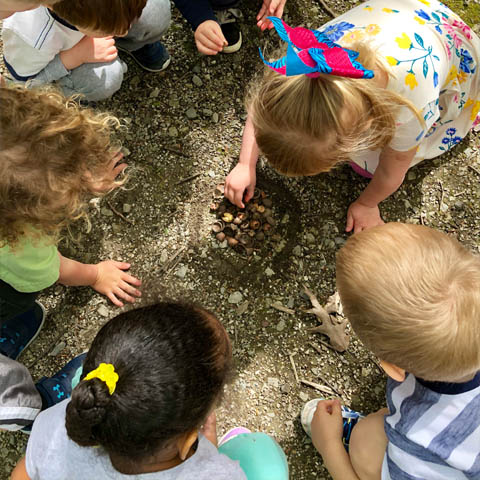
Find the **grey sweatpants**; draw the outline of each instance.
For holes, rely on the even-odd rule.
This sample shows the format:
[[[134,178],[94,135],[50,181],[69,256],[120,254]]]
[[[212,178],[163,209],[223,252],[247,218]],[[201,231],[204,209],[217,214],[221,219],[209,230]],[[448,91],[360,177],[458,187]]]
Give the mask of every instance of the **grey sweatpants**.
[[[68,72],[57,55],[47,68],[33,79],[29,81],[29,85],[35,86],[55,81],[61,88],[66,96],[70,96],[74,94],[82,94],[86,100],[91,101],[103,100],[113,95],[121,86],[126,69],[126,65],[118,58],[108,63],[90,63],[84,64]],[[148,0],[138,21],[133,23],[127,35],[121,38],[116,38],[116,45],[128,51],[135,51],[148,44],[159,41],[168,28],[171,19],[170,4],[169,0]]]

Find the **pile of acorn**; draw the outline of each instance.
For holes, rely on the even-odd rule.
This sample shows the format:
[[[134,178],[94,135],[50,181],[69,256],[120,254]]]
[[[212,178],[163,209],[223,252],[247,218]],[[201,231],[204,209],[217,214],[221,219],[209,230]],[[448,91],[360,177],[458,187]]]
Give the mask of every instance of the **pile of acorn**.
[[[217,186],[215,193],[217,197],[210,207],[216,214],[217,219],[212,226],[212,231],[218,241],[222,243],[226,241],[228,246],[245,255],[251,256],[255,250],[259,249],[260,245],[267,238],[271,236],[276,223],[272,214],[272,200],[267,197],[265,192],[256,188],[253,196],[244,209],[239,208],[223,198],[223,184]]]

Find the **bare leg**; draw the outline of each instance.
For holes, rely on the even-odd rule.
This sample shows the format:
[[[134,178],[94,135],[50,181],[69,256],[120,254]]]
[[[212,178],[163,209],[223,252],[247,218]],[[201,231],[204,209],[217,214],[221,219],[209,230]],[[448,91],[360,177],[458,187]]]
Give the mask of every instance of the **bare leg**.
[[[389,411],[385,408],[369,415],[364,419],[359,421],[353,430],[351,435],[349,452],[352,465],[356,473],[361,480],[380,480],[383,460],[387,445],[387,439],[384,429],[384,417]]]

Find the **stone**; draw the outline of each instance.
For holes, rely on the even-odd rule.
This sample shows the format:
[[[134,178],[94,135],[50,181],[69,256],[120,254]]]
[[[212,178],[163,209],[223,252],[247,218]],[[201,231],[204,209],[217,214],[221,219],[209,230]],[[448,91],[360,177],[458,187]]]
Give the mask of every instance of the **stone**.
[[[307,233],[305,236],[307,243],[312,244],[316,243],[316,239],[314,235],[311,233]]]
[[[299,395],[300,399],[304,402],[307,402],[309,399],[309,395],[304,392],[300,392]]]
[[[48,355],[51,356],[56,356],[66,347],[66,343],[62,341],[61,340],[51,351]]]
[[[186,265],[181,265],[175,274],[176,276],[182,279],[184,279],[188,270],[188,266]]]
[[[101,304],[97,309],[98,314],[102,316],[103,317],[108,317],[109,315],[109,311],[107,307],[105,305]]]
[[[165,263],[168,259],[168,254],[166,250],[163,250],[160,256],[160,262]]]
[[[130,204],[124,203],[122,209],[123,209],[123,213],[127,214],[131,212],[132,206]]]
[[[269,277],[273,276],[276,273],[269,267],[268,266],[265,270],[265,274]]]
[[[122,225],[121,225],[117,223],[113,223],[112,226],[113,233],[117,234],[121,232],[122,230]]]
[[[102,215],[110,217],[114,215],[113,214],[112,210],[106,207],[102,207],[100,211]]]
[[[286,328],[286,324],[285,320],[281,319],[278,323],[276,327],[277,331],[281,332],[282,331]]]
[[[218,113],[214,112],[212,115],[212,120],[214,123],[218,123],[219,119],[219,117]]]
[[[214,114],[213,113],[212,110],[208,109],[203,109],[202,112],[205,116],[210,117]]]
[[[193,75],[192,80],[193,84],[198,87],[201,87],[203,85],[203,81],[201,79],[198,75]]]
[[[157,98],[159,96],[160,90],[157,86],[156,88],[153,89],[155,90],[152,90],[149,96],[151,98]]]
[[[172,137],[177,137],[178,135],[178,129],[174,126],[170,126],[168,130],[168,135]]]
[[[290,386],[287,384],[283,384],[280,388],[281,393],[284,394],[288,394],[290,391]]]
[[[416,179],[416,173],[413,171],[409,171],[407,177],[408,180],[411,181]]]
[[[186,112],[186,114],[187,118],[192,119],[198,118],[197,117],[197,110],[192,107],[190,107]]]
[[[268,385],[273,386],[271,387],[278,388],[279,386],[279,379],[274,377],[268,377],[267,380]]]
[[[245,301],[238,307],[236,313],[237,315],[241,315],[247,311],[249,304],[249,302],[247,301]]]
[[[231,293],[228,299],[228,302],[232,304],[238,304],[243,300],[243,296],[241,292],[238,291]]]
[[[201,71],[201,69],[199,65],[195,65],[192,69],[193,72],[197,74],[199,74]]]
[[[298,245],[293,248],[292,252],[295,256],[299,256],[298,257],[302,255],[302,247],[299,245]]]

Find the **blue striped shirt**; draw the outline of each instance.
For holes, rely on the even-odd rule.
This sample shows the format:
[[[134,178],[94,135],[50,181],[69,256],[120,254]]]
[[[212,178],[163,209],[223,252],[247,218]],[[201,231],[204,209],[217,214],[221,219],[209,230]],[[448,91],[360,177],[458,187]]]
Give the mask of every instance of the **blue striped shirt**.
[[[480,480],[480,371],[471,381],[464,383],[427,382],[416,378],[409,373],[402,383],[389,379],[387,385],[387,401],[390,414],[385,417],[385,430],[388,440],[387,449],[382,468],[382,480]]]

